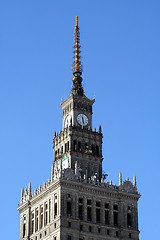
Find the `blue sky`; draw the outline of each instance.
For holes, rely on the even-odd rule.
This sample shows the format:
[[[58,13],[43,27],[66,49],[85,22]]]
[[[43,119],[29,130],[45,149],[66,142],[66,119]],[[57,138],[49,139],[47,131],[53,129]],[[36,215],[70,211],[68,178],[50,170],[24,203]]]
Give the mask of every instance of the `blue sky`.
[[[93,127],[98,128],[101,123],[104,135],[103,142],[103,168],[109,175],[108,180],[112,179],[113,183],[118,184],[118,173],[122,170],[123,180],[127,177],[132,178],[136,173],[139,192],[142,196],[139,202],[139,218],[140,240],[157,239],[158,234],[160,194],[158,188],[160,165],[160,73],[160,34],[159,30],[160,16],[160,2],[154,0],[150,1],[126,0],[75,1],[33,0],[6,0],[0,2],[0,105],[1,115],[0,124],[1,194],[0,202],[1,206],[1,239],[7,238],[15,240],[19,239],[19,214],[16,208],[20,198],[21,186],[28,187],[28,182],[32,181],[32,189],[37,188],[50,177],[51,166],[53,158],[52,140],[54,131],[59,131],[62,127],[62,114],[60,106],[61,99],[65,99],[69,96],[72,83],[72,48],[74,41],[74,34],[75,16],[78,15],[81,35],[82,59],[84,68],[83,77],[83,84],[87,97],[96,98],[93,110]]]

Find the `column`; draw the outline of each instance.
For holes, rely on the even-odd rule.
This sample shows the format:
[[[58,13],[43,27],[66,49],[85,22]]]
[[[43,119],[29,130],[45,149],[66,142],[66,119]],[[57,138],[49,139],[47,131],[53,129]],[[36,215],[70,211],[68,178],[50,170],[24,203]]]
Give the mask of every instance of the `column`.
[[[100,222],[103,224],[105,224],[105,212],[104,203],[105,205],[104,200],[101,200],[100,214]]]
[[[84,196],[83,201],[84,206],[83,204],[84,208],[83,206],[83,211],[84,221],[87,221],[87,200],[86,196]]]
[[[95,224],[96,222],[96,199],[94,196],[92,199],[92,206],[91,204],[92,208],[92,220]]]

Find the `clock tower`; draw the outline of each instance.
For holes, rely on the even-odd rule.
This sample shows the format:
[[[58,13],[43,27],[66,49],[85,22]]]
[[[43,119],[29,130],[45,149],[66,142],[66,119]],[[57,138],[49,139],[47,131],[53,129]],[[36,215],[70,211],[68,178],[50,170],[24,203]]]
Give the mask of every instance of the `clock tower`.
[[[102,138],[101,127],[100,125],[98,133],[96,129],[92,130],[92,106],[95,101],[94,99],[92,100],[86,97],[82,85],[82,65],[80,59],[80,36],[78,22],[78,17],[76,17],[75,35],[74,56],[74,60],[72,69],[73,73],[73,77],[72,79],[73,85],[71,90],[71,94],[69,98],[61,104],[62,111],[63,125],[63,132],[60,132],[60,134],[55,133],[53,142],[54,152],[53,175],[56,170],[60,168],[61,161],[62,163],[62,170],[65,168],[71,168],[75,171],[79,171],[82,177],[90,177],[96,176],[100,180],[102,177]]]

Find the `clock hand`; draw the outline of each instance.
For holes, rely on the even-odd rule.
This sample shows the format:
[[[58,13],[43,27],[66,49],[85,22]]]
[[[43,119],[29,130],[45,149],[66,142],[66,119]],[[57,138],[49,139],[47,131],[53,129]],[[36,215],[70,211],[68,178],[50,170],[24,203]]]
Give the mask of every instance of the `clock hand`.
[[[82,115],[82,122],[84,125],[84,119]]]

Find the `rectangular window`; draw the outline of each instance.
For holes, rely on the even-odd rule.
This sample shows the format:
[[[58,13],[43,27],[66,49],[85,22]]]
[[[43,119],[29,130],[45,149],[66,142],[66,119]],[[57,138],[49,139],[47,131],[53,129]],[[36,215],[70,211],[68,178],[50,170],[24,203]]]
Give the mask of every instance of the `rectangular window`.
[[[78,142],[78,152],[81,152],[81,142]]]
[[[118,210],[118,205],[116,203],[113,207],[114,210]]]
[[[73,142],[73,150],[76,151],[77,151],[77,141],[75,139]]]
[[[71,216],[71,202],[69,201],[67,201],[67,216]]]
[[[87,207],[87,220],[90,221],[91,221],[91,207]]]
[[[100,223],[100,209],[96,209],[96,222],[99,223]]]
[[[105,211],[105,224],[108,225],[109,225],[109,211]]]
[[[69,235],[68,234],[67,240],[72,240],[71,236]]]
[[[31,234],[33,234],[34,230],[34,212],[32,212],[32,219],[31,230]]]
[[[109,203],[105,203],[105,208],[108,209],[109,209]]]
[[[82,220],[83,220],[83,205],[79,205],[79,219]]]
[[[118,224],[118,212],[114,212],[113,214],[114,218],[114,226],[117,226]]]
[[[39,225],[38,216],[38,208],[35,213],[36,213],[36,218],[35,231],[39,230],[38,229],[38,223]]]
[[[89,232],[92,232],[92,228],[93,227],[89,226]]]
[[[57,215],[57,203],[55,203],[54,206],[54,217],[58,216]]]
[[[61,146],[61,154],[63,154],[63,146]]]
[[[23,227],[23,239],[25,237],[26,231],[26,224],[24,222]]]
[[[96,207],[100,207],[100,202],[96,202]]]

